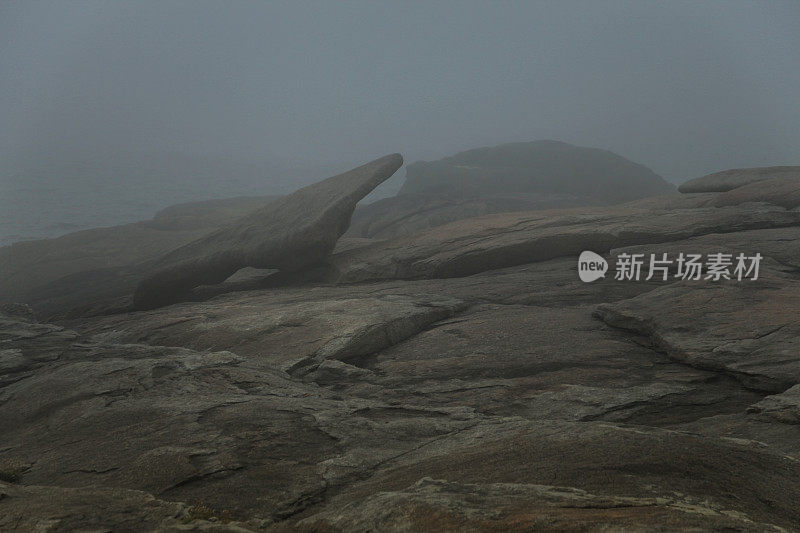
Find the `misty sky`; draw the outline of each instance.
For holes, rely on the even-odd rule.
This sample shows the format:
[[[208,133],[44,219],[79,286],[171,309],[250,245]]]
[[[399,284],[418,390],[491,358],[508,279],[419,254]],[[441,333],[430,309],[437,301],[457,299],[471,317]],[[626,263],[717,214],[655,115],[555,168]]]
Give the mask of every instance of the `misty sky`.
[[[778,164],[800,164],[800,2],[646,2],[639,0],[624,2],[329,2],[67,1],[45,2],[3,0],[0,4],[0,156],[5,162],[46,153],[150,151],[314,163],[364,161],[389,152],[401,151],[409,161],[442,157],[464,149],[513,141],[553,139],[611,150],[645,165],[675,182],[724,168]]]

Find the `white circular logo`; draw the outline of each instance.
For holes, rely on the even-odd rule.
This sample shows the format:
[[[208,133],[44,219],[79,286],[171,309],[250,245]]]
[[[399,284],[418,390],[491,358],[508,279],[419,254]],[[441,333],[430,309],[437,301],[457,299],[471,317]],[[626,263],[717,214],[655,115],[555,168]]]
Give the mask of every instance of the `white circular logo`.
[[[591,282],[604,277],[608,269],[608,263],[603,257],[591,251],[585,251],[580,254],[578,262],[578,271],[580,279],[584,282]]]

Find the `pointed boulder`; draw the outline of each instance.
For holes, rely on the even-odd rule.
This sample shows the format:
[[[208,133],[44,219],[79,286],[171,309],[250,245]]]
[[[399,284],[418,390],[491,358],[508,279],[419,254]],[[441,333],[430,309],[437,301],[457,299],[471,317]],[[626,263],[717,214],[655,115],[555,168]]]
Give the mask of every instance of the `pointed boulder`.
[[[403,164],[401,154],[392,154],[299,190],[243,217],[234,223],[213,233],[174,250],[159,260],[150,272],[139,284],[134,295],[134,306],[138,309],[151,309],[175,302],[183,294],[200,285],[220,283],[241,268],[248,267],[293,271],[317,263],[331,254],[339,237],[347,230],[356,204],[378,185],[390,177]]]

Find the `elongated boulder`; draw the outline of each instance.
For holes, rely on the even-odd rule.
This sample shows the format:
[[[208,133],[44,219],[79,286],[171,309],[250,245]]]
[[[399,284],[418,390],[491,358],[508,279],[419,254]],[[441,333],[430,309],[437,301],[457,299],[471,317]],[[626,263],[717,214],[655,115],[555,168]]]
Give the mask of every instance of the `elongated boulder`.
[[[781,206],[788,209],[793,209],[800,206],[800,171],[795,179],[788,178],[777,178],[756,182],[722,193],[715,198],[713,205],[720,207],[725,206],[738,205],[748,202],[763,202]]]
[[[732,169],[714,173],[690,180],[680,185],[678,189],[682,193],[726,192],[748,184],[779,178],[800,178],[800,166],[773,166],[771,167],[763,167]]]
[[[134,306],[139,309],[149,309],[172,303],[181,294],[199,285],[220,283],[242,267],[269,268],[283,270],[296,270],[313,264],[331,254],[339,237],[346,231],[357,202],[393,174],[403,163],[401,154],[392,154],[302,189],[240,219],[232,224],[170,252],[155,264],[151,272],[139,283],[134,295]]]
[[[621,206],[497,214],[454,222],[411,235],[336,254],[330,259],[322,276],[327,282],[352,283],[373,280],[463,277],[490,270],[564,257],[577,257],[584,249],[602,253],[617,247],[671,242],[708,234],[796,226],[800,226],[800,212],[786,210],[776,206],[754,204],[725,208],[705,207],[693,209],[655,210]]]

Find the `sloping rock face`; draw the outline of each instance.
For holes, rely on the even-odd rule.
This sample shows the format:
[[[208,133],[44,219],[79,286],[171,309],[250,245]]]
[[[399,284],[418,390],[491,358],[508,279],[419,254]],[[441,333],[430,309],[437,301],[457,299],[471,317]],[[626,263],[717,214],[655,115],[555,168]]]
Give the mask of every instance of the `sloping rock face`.
[[[492,215],[333,254],[328,265],[297,271],[289,284],[248,282],[194,290],[195,300],[147,310],[42,323],[23,306],[0,306],[0,530],[19,531],[204,531],[670,531],[681,530],[792,531],[800,529],[800,346],[800,214],[768,201],[715,208],[715,193],[642,199],[625,206]],[[602,253],[613,267],[622,254],[761,253],[759,279],[681,281],[672,267],[667,280],[618,281],[612,274],[589,284],[577,278],[577,256],[583,249]]]
[[[4,512],[0,519],[0,527],[5,531],[54,531],[58,532],[81,531],[88,524],[113,524],[115,532],[157,531],[164,527],[182,527],[181,521],[169,517],[176,517],[187,511],[187,506],[179,503],[160,501],[147,492],[120,489],[70,488],[47,486],[19,486],[0,482],[0,499],[5,499]],[[70,509],[70,514],[66,516],[62,514],[65,509]]]
[[[679,191],[684,193],[726,192],[750,184],[778,178],[791,178],[796,179],[800,178],[800,166],[776,166],[772,167],[761,167],[725,170],[690,180],[679,186]]]
[[[323,276],[328,280],[347,283],[378,279],[464,276],[487,270],[566,256],[576,256],[583,250],[606,252],[613,248],[637,244],[674,241],[705,234],[797,225],[800,221],[800,213],[773,206],[759,206],[728,208],[699,208],[690,210],[651,210],[622,206],[621,207],[500,214],[455,222],[413,235],[379,243],[333,256]]]
[[[246,196],[212,200],[184,203],[172,205],[156,213],[152,220],[141,222],[146,226],[161,230],[174,231],[182,229],[193,229],[208,228],[213,230],[231,223],[254,210],[259,209],[280,198],[281,197],[280,196]]]
[[[753,494],[763,491],[757,484],[745,485],[742,479],[760,479],[760,473],[786,467],[793,471],[798,467],[789,459],[760,454],[746,445],[708,439],[670,431],[618,426],[612,424],[543,421],[538,424],[499,421],[494,427],[468,429],[444,440],[440,449],[423,448],[400,459],[385,474],[354,485],[351,490],[335,498],[328,511],[304,520],[301,525],[320,520],[347,530],[366,531],[387,527],[398,532],[409,526],[411,530],[581,531],[586,530],[684,530],[695,527],[701,530],[725,529],[726,524],[745,531],[774,530],[774,521],[758,510],[764,506]],[[784,514],[789,521],[794,520],[791,501],[784,495],[773,494],[776,514]],[[717,471],[712,464],[719,464],[714,455],[725,457],[736,470]],[[728,498],[708,488],[726,483],[730,490]],[[792,484],[787,472],[772,480],[789,488]],[[704,475],[690,480],[690,471],[703,471]],[[750,488],[754,491],[738,502],[734,494],[744,496]],[[670,497],[657,496],[673,489]],[[425,471],[430,477],[418,477]]]
[[[423,230],[458,220],[496,213],[572,207],[587,205],[587,199],[579,196],[544,194],[530,194],[498,195],[466,198],[431,194],[405,194],[384,199],[358,208],[354,214],[353,221],[347,235],[364,238],[383,239],[392,238],[416,233]]]
[[[275,299],[272,295],[247,293],[243,300],[239,295],[225,295],[207,302],[180,304],[171,308],[136,314],[133,323],[127,314],[101,319],[102,329],[92,329],[103,340],[121,343],[145,343],[154,345],[181,346],[199,349],[230,350],[246,356],[264,358],[287,368],[317,365],[328,359],[350,359],[373,353],[416,334],[430,324],[451,316],[466,305],[456,298],[440,298],[423,295],[384,295],[347,297],[346,291],[330,292],[324,291],[315,298],[308,294],[298,300],[296,291]],[[231,312],[220,313],[227,306]],[[182,317],[175,321],[175,311]]]
[[[714,205],[718,207],[736,205],[748,202],[763,202],[791,209],[797,208],[800,204],[800,171],[796,177],[775,178],[751,183],[720,194],[714,201]]]
[[[648,168],[608,151],[575,146],[560,141],[535,141],[533,142],[504,144],[499,146],[474,149],[434,162],[417,162],[408,166],[406,182],[399,194],[439,194],[471,197],[515,193],[561,194],[592,198],[600,202],[617,203],[644,197],[673,192],[675,188]]]
[[[800,343],[800,283],[790,279],[777,278],[758,280],[758,284],[685,282],[671,285],[620,303],[603,305],[598,308],[598,316],[611,325],[627,328],[651,337],[656,345],[672,357],[689,362],[694,366],[728,372],[753,388],[780,392],[800,381]]]
[[[664,531],[689,529],[706,530],[758,531],[772,529],[768,524],[758,523],[720,508],[708,507],[691,499],[611,496],[597,495],[580,489],[523,483],[493,483],[473,484],[423,478],[414,484],[395,491],[384,491],[306,519],[300,523],[306,526],[332,527],[344,531],[458,531],[468,530],[495,531],[587,531],[597,529],[599,523],[616,531],[641,530]]]
[[[181,204],[164,209],[155,215],[153,219],[126,225],[81,231],[57,238],[17,243],[0,248],[0,302],[24,302],[44,311],[55,311],[103,297],[106,293],[98,286],[110,278],[117,277],[128,267],[155,259],[172,250],[208,234],[256,209],[266,205],[278,197],[246,197]],[[73,276],[85,279],[85,283],[77,282]],[[135,279],[129,283],[131,289],[136,283]]]
[[[174,301],[175,296],[199,285],[220,283],[241,268],[249,267],[292,271],[313,264],[330,254],[340,236],[347,230],[356,203],[393,174],[403,164],[400,154],[391,154],[345,173],[304,188],[240,219],[235,223],[167,254],[153,268],[153,272],[139,284],[134,295],[134,305],[141,309],[157,307]]]

